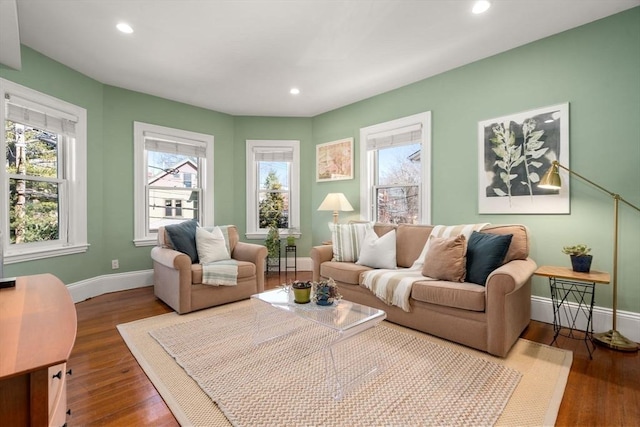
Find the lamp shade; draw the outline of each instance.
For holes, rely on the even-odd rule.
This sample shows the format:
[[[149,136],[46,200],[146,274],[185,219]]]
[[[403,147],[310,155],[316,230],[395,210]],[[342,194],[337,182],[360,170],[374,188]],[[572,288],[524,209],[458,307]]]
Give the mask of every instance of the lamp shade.
[[[552,189],[557,189],[561,188],[561,179],[559,175],[559,170],[558,166],[555,161],[550,168],[546,172],[541,179],[538,185],[539,188]]]
[[[325,198],[317,210],[321,211],[353,211],[353,208],[343,193],[329,193]]]

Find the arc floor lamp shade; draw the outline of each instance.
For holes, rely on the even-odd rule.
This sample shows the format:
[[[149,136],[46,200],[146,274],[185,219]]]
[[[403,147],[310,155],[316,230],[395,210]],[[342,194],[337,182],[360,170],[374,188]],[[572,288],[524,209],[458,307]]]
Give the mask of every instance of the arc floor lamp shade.
[[[560,168],[578,177],[613,197],[614,203],[613,268],[612,281],[613,296],[612,318],[612,329],[607,332],[594,334],[594,339],[600,344],[616,350],[625,351],[638,351],[638,345],[625,337],[617,331],[617,282],[618,260],[618,217],[619,201],[640,212],[640,208],[630,203],[619,195],[608,190],[588,179],[555,161],[549,169],[543,176],[538,186],[542,188],[561,188],[561,182],[559,174]]]

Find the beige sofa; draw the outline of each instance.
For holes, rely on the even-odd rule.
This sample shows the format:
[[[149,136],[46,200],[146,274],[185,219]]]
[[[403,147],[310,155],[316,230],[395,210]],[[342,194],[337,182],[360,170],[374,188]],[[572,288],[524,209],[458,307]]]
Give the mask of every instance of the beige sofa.
[[[231,258],[238,261],[238,274],[236,286],[214,286],[202,284],[202,266],[198,264],[192,264],[191,259],[187,254],[174,250],[169,243],[164,227],[160,227],[158,231],[158,244],[151,251],[154,269],[154,291],[156,296],[180,314],[215,306],[248,298],[252,295],[264,291],[264,266],[267,250],[265,246],[240,242],[237,228],[229,225],[228,230]]]
[[[490,353],[499,356],[504,357],[529,323],[531,310],[531,278],[536,268],[536,263],[528,257],[530,243],[527,227],[520,225],[489,225],[480,232],[495,234],[514,234],[503,264],[489,275],[485,286],[472,283],[440,281],[420,281],[413,284],[409,300],[411,311],[407,312],[396,306],[386,304],[362,284],[362,273],[372,269],[355,263],[332,261],[333,249],[331,245],[316,246],[311,249],[314,281],[324,278],[334,278],[344,299],[384,310],[389,321]],[[379,237],[392,230],[396,229],[396,255],[398,268],[411,266],[421,253],[433,227],[428,225],[412,225],[402,224],[397,226],[376,224],[373,228]]]

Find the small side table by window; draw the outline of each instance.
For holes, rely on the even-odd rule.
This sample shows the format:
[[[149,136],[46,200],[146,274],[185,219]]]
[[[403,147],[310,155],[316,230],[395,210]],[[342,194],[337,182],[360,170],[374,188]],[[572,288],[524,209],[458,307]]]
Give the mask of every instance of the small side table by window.
[[[294,275],[294,280],[297,279],[297,247],[294,245],[285,245],[285,267],[286,275],[290,269],[293,269]],[[290,265],[291,258],[289,254],[293,254],[292,259],[293,265]]]
[[[610,283],[610,275],[605,272],[593,271],[586,273],[575,272],[571,268],[550,266],[542,266],[533,273],[539,276],[548,277],[550,287],[553,309],[554,337],[550,345],[555,343],[559,334],[574,339],[583,339],[591,358],[595,345],[593,341],[593,329],[592,318],[594,299],[595,283],[606,284]],[[587,321],[583,337],[577,334],[576,323],[581,313]],[[592,348],[588,345],[590,340]]]

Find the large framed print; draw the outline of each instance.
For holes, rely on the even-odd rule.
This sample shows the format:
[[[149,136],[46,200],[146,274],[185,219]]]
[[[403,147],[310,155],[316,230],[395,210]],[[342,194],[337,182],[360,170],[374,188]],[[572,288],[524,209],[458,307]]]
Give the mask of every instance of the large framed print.
[[[353,137],[316,145],[316,182],[353,179],[354,158],[353,157]]]
[[[479,214],[570,214],[569,185],[568,172],[561,169],[562,188],[558,190],[538,188],[537,184],[554,160],[569,168],[569,104],[565,103],[482,121],[478,123],[479,169]]]

